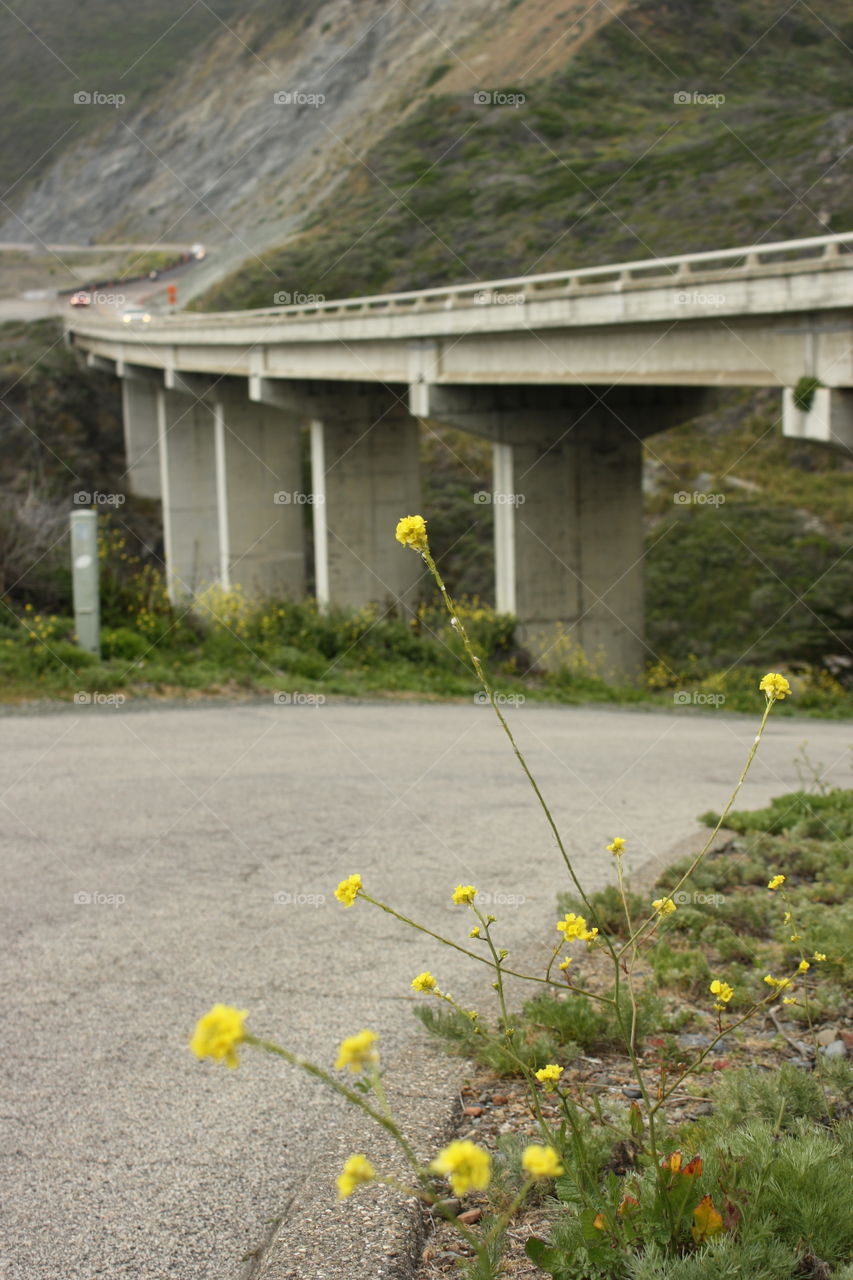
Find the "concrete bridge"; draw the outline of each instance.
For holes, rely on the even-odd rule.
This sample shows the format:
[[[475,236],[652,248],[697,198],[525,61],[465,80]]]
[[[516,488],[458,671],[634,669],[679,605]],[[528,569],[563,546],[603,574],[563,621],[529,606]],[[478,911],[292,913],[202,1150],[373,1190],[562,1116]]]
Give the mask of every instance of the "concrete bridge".
[[[642,441],[709,408],[714,389],[737,386],[778,386],[783,433],[853,452],[853,232],[444,288],[217,314],[178,314],[131,325],[99,316],[73,317],[66,340],[86,355],[89,365],[121,376],[129,485],[136,494],[162,498],[168,586],[174,601],[214,581],[256,593],[305,593],[302,503],[312,502],[316,593],[321,604],[410,606],[422,566],[393,541],[398,516],[419,511],[418,419],[450,425],[494,441],[496,607],[516,614],[532,651],[544,652],[561,628],[612,671],[631,672],[643,659]],[[820,380],[807,411],[797,407],[792,391],[803,376]],[[302,427],[310,430],[311,477],[303,480]]]

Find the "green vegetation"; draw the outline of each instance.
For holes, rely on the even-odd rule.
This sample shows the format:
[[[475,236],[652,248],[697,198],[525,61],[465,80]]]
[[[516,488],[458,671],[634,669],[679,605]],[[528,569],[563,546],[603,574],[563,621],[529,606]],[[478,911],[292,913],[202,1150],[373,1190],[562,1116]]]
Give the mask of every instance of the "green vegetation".
[[[748,1070],[730,1072],[712,1088],[713,1116],[696,1124],[684,1125],[672,1133],[667,1151],[684,1150],[680,1169],[638,1163],[621,1176],[612,1172],[613,1153],[587,1137],[584,1144],[586,1159],[597,1164],[602,1199],[590,1207],[570,1169],[554,1186],[561,1209],[553,1216],[548,1244],[535,1238],[527,1243],[528,1254],[555,1280],[715,1280],[747,1274],[767,1280],[845,1276],[853,1245],[853,1230],[844,1197],[837,1194],[839,1181],[849,1177],[853,1150],[853,1126],[849,1120],[826,1117],[826,1096],[817,1084],[787,1067],[764,1077]],[[677,1251],[666,1245],[665,1225],[684,1212],[683,1243]],[[853,1095],[853,1072],[844,1064],[832,1073],[847,1104]],[[702,1201],[714,1212],[699,1218],[692,1207]],[[698,1154],[695,1172],[688,1172],[688,1159]],[[722,1215],[713,1208],[714,1200],[723,1205]]]
[[[749,1273],[770,1280],[847,1277],[853,1241],[849,1212],[836,1188],[849,1177],[853,1158],[853,1067],[823,1055],[815,1036],[823,1022],[848,1016],[853,970],[848,953],[853,920],[849,844],[853,829],[853,790],[828,789],[813,768],[815,790],[778,796],[763,810],[731,813],[725,822],[732,839],[706,857],[676,893],[677,906],[649,951],[646,978],[638,999],[638,1036],[650,1093],[686,1068],[694,1057],[688,1092],[703,1103],[697,1112],[661,1115],[656,1159],[644,1147],[643,1105],[601,1095],[562,1131],[564,1174],[556,1178],[546,1239],[529,1238],[527,1254],[553,1280],[712,1280]],[[426,1028],[443,1038],[451,1052],[463,1052],[500,1077],[554,1063],[566,1069],[581,1053],[596,1055],[610,1071],[624,1059],[614,1008],[569,991],[539,995],[511,1015],[513,1053],[458,1011],[436,1013],[430,1006],[416,1010]],[[765,995],[767,974],[796,975],[786,984],[778,981],[777,1046],[814,1054],[814,1072],[795,1061],[764,1069],[703,1060],[719,1029],[709,1005],[710,980],[720,977],[734,989],[722,1019],[736,1018]],[[621,943],[627,940],[626,907],[635,923],[644,916],[653,893],[670,894],[692,863],[687,859],[667,870],[645,896],[609,887],[589,897],[595,923]],[[485,1223],[499,1216],[523,1183],[516,1134],[500,1139],[494,1183],[486,1194]],[[756,1052],[755,1042],[736,1030],[727,1032],[726,1056],[742,1063]],[[587,909],[576,897],[563,894],[556,914]],[[692,1024],[700,1032],[676,1039],[672,1031]],[[591,986],[590,971],[590,958],[582,985]],[[715,827],[716,814],[702,820]]]

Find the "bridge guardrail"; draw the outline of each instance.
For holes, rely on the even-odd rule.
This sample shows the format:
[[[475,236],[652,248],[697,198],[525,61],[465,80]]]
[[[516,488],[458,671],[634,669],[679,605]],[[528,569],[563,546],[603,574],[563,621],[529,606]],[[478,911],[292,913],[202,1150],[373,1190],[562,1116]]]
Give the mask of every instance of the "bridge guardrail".
[[[364,315],[378,312],[389,314],[485,305],[494,300],[482,295],[530,293],[540,300],[587,292],[599,285],[616,292],[632,286],[657,285],[669,281],[677,285],[712,274],[726,278],[737,272],[738,278],[811,262],[825,269],[849,265],[842,260],[849,257],[853,267],[853,231],[837,234],[625,262],[516,277],[376,295],[279,305],[267,308],[229,312],[183,312],[173,316],[157,316],[156,325],[209,326],[245,318],[303,318],[315,315]],[[68,329],[93,327],[91,322],[68,325]],[[112,321],[102,320],[104,325],[114,330]]]

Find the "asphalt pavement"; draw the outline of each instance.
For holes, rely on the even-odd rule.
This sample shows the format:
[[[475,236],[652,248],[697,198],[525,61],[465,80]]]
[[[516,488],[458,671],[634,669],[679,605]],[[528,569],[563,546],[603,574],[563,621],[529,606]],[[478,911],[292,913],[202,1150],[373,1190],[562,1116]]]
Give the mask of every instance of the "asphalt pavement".
[[[332,897],[336,882],[357,870],[371,892],[462,942],[469,920],[449,897],[459,881],[491,894],[502,944],[516,953],[553,936],[554,900],[566,877],[544,819],[490,709],[477,705],[364,704],[274,705],[272,700],[252,704],[140,709],[90,705],[0,718],[2,879],[5,923],[1,981],[4,1007],[0,1275],[11,1280],[91,1280],[108,1277],[238,1280],[277,1219],[301,1215],[334,1276],[335,1249],[369,1202],[334,1204],[334,1177],[354,1131],[346,1107],[320,1085],[267,1056],[247,1051],[239,1071],[194,1060],[186,1046],[196,1019],[217,1000],[250,1010],[249,1027],[330,1068],[340,1039],[366,1027],[378,1032],[385,1059],[409,1065],[402,1074],[434,1116],[458,1069],[417,1050],[409,978],[426,967],[462,998],[479,987],[470,963],[359,901],[347,912]],[[746,757],[758,720],[676,708],[672,712],[508,706],[507,713],[589,887],[599,887],[613,870],[605,845],[617,834],[628,839],[628,872],[695,832],[697,814],[723,805]],[[838,784],[850,786],[853,725],[773,717],[738,807],[756,806],[797,785],[800,747]],[[299,1228],[283,1231],[264,1275],[317,1277],[328,1273],[298,1251]],[[377,1274],[350,1261],[342,1280]],[[430,1082],[418,1090],[412,1062],[422,1061]]]

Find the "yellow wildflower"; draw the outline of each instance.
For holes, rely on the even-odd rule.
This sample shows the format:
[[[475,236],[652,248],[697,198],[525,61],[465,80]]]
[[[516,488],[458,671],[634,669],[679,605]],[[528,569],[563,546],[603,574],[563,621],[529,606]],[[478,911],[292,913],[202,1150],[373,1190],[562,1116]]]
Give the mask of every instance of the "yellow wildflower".
[[[480,938],[480,927],[476,924],[469,932],[469,938]]]
[[[774,978],[771,974],[767,974],[763,980],[764,982],[775,990],[779,991],[784,989],[791,985],[791,979],[789,978],[780,979]]]
[[[809,970],[810,966],[809,962],[802,958],[798,966],[798,973],[803,974]]]
[[[626,845],[626,840],[620,837],[615,837],[611,843],[607,846],[607,850],[615,856],[618,856],[622,854]]]
[[[824,953],[815,952],[813,955],[813,960],[817,962],[822,962],[826,961],[827,957]]]
[[[791,691],[789,683],[785,677],[776,673],[768,673],[761,681],[759,686],[760,690],[765,692],[767,699],[772,702],[777,699],[781,700],[790,695]]]
[[[337,1070],[347,1068],[352,1072],[357,1073],[367,1066],[378,1062],[378,1051],[372,1047],[378,1038],[377,1035],[368,1030],[364,1030],[356,1035],[346,1039],[341,1043],[335,1065]]]
[[[421,515],[402,517],[396,527],[396,538],[403,546],[408,546],[421,553],[428,550],[428,541],[425,521]]]
[[[345,1163],[342,1172],[337,1178],[337,1184],[340,1201],[345,1199],[355,1191],[358,1186],[371,1181],[375,1178],[375,1170],[367,1158],[362,1155],[351,1155]]]
[[[710,992],[717,997],[717,999],[723,1006],[732,999],[734,993],[732,987],[726,983],[715,979],[710,985]]]
[[[548,1092],[553,1091],[563,1072],[563,1068],[556,1064],[549,1064],[535,1072],[535,1076]]]
[[[768,883],[767,888],[771,890],[777,890],[785,881],[786,877],[781,874],[776,874]]]
[[[438,985],[433,975],[429,971],[424,971],[413,979],[411,983],[412,989],[420,993],[426,993],[436,991]]]
[[[598,929],[588,930],[585,918],[574,913],[567,913],[564,919],[556,924],[556,928],[563,933],[566,942],[574,938],[585,941],[591,941],[598,935]]]
[[[430,1166],[431,1170],[448,1177],[454,1195],[460,1196],[471,1190],[485,1190],[491,1180],[491,1158],[489,1153],[468,1140],[458,1140],[452,1142],[440,1152]]]
[[[237,1045],[245,1039],[244,1022],[249,1012],[221,1004],[217,1004],[199,1020],[190,1044],[191,1051],[199,1058],[209,1057],[215,1060],[224,1060],[228,1068],[236,1068],[239,1064],[236,1049]]]
[[[560,970],[564,971],[568,970],[572,962],[571,957],[566,957],[560,962],[558,966]]]
[[[536,1179],[555,1178],[564,1172],[564,1168],[560,1162],[558,1154],[553,1147],[533,1144],[525,1148],[522,1155],[522,1166],[529,1175]]]
[[[477,892],[476,888],[472,885],[460,885],[455,888],[452,897],[453,902],[458,905],[472,905],[475,900]]]
[[[671,897],[656,899],[651,903],[654,909],[663,916],[674,912],[677,908],[675,903]]]
[[[335,891],[335,896],[343,905],[346,908],[352,907],[362,887],[362,880],[360,875],[355,874],[340,882]]]

